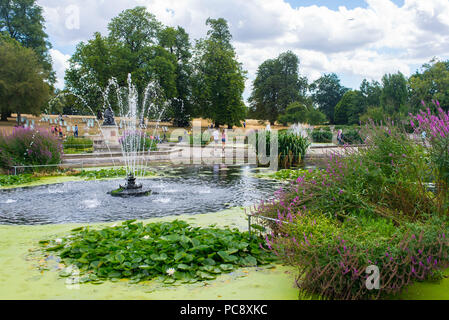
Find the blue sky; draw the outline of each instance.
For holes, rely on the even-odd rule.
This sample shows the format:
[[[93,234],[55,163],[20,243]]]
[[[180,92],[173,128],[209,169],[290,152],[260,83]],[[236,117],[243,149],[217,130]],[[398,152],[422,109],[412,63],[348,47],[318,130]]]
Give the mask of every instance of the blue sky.
[[[301,62],[299,71],[311,81],[315,80],[325,73],[336,73],[346,87],[357,88],[364,78],[379,81],[384,74],[400,71],[407,76],[411,75],[423,64],[435,57],[446,60],[449,56],[449,0],[370,0],[366,1],[298,0],[108,0],[36,0],[43,7],[47,30],[54,48],[51,52],[57,74],[59,88],[64,88],[64,75],[70,58],[79,42],[90,40],[96,31],[106,35],[108,22],[122,11],[139,5],[144,6],[164,24],[171,26],[182,26],[190,35],[192,40],[206,36],[205,19],[223,17],[229,22],[234,44],[239,60],[248,74],[244,98],[248,97],[259,65],[267,59],[277,57],[280,53],[290,50],[297,54]],[[74,12],[77,19],[73,19]]]
[[[360,0],[347,0],[343,1],[339,0],[286,0],[293,8],[299,7],[303,7],[315,5],[320,6],[324,6],[332,10],[338,10],[338,7],[343,6],[347,7],[349,9],[353,9],[358,7],[365,8],[368,6],[366,1]],[[398,6],[402,6],[404,4],[404,0],[395,0],[391,1]]]

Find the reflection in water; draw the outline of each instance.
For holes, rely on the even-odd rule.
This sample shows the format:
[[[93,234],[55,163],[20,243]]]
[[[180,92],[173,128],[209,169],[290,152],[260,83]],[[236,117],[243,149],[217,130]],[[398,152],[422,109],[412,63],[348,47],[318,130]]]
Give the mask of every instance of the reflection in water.
[[[153,195],[147,197],[126,199],[112,197],[106,193],[117,185],[117,180],[70,182],[48,186],[41,186],[0,191],[0,224],[49,224],[72,223],[103,222],[133,219],[143,219],[160,216],[188,214],[196,214],[221,211],[226,208],[240,206],[249,206],[263,199],[269,199],[281,184],[275,181],[263,180],[252,177],[251,172],[252,168],[245,166],[241,167],[220,165],[212,166],[188,166],[167,168],[168,176],[160,178],[141,180],[144,185],[154,191]],[[18,202],[12,206],[11,201]]]

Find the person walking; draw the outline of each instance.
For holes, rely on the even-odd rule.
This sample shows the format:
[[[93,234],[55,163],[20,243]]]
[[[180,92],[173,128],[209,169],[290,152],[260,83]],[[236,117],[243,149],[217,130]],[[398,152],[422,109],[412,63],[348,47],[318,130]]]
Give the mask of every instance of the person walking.
[[[342,139],[342,131],[343,130],[339,129],[337,135],[338,144],[341,145],[343,144]]]
[[[59,126],[59,138],[61,138],[62,140],[63,136],[63,131],[61,126]]]
[[[51,127],[51,131],[52,135],[55,135],[55,126],[52,125]]]
[[[78,137],[78,127],[79,126],[75,125],[74,136],[77,137]]]

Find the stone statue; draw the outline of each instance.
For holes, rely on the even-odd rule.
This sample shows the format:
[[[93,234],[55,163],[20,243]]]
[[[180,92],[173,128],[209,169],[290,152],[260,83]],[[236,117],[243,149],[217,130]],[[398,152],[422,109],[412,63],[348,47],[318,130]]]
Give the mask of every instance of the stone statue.
[[[104,119],[103,126],[115,126],[116,124],[115,125],[114,115],[112,110],[110,107],[104,111]]]

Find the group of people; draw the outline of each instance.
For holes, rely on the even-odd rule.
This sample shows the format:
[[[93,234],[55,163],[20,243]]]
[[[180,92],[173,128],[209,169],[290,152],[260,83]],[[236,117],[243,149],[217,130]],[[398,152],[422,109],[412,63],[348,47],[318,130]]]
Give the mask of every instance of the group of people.
[[[212,134],[214,138],[215,146],[217,146],[219,142],[220,133],[219,130],[215,129]],[[223,129],[221,134],[222,146],[222,152],[224,153],[226,141],[226,133],[224,129]]]
[[[60,138],[64,138],[64,134],[63,131],[62,126],[55,125],[57,126],[51,126],[51,133],[54,135],[59,137]],[[74,132],[74,137],[78,137],[78,127],[79,126],[75,125]]]
[[[59,136],[59,138],[63,138],[63,130],[61,126],[51,126],[51,133],[56,136]]]

